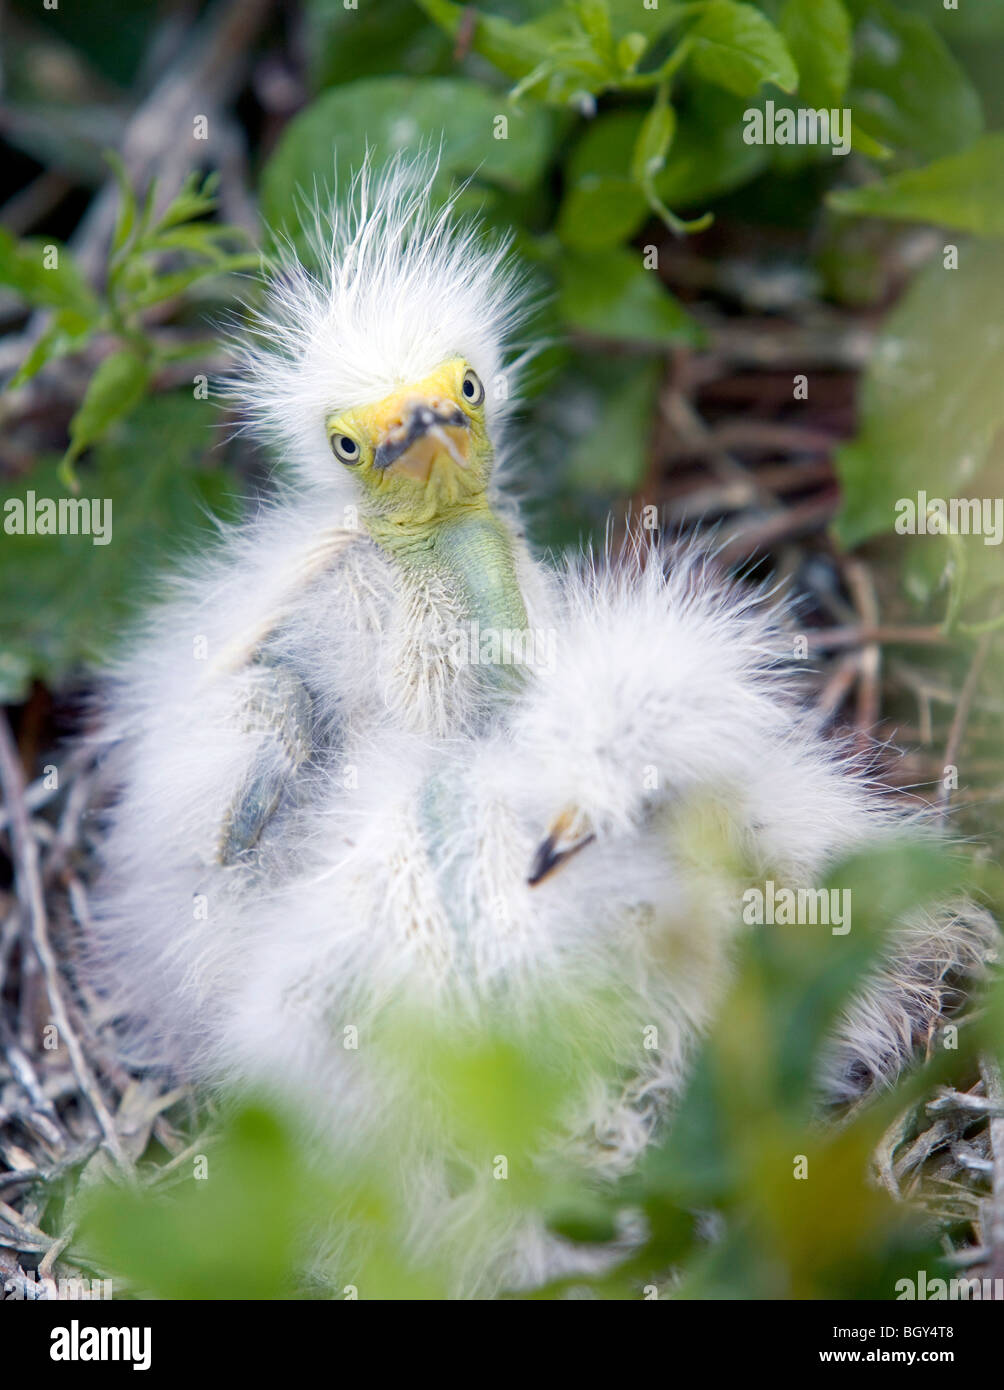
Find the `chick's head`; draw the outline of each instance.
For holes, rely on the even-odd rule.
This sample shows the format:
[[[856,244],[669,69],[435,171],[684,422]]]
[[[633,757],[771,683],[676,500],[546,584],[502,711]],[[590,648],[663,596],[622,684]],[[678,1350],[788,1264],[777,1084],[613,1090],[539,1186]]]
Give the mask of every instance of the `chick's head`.
[[[475,503],[485,494],[493,463],[493,450],[485,415],[485,385],[464,358],[452,357],[420,381],[399,388],[374,403],[330,416],[325,424],[335,464],[353,474],[358,490],[364,518],[406,527],[433,521],[439,516]]]

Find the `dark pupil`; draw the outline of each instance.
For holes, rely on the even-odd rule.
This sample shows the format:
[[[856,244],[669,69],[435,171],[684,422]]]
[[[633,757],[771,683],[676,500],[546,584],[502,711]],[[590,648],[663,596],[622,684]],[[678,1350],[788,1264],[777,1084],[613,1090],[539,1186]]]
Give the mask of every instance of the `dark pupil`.
[[[468,378],[465,381],[463,386],[464,394],[469,398],[473,397],[476,393],[476,389],[472,380]]]
[[[340,441],[342,452],[349,455],[354,454],[356,450],[356,445],[351,439],[343,436]]]

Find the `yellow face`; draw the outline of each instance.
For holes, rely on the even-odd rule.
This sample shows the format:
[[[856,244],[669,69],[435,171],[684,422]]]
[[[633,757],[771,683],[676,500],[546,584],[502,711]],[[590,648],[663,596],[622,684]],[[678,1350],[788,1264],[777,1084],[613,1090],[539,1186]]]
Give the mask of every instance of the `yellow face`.
[[[375,404],[349,410],[328,419],[326,426],[332,452],[338,465],[356,474],[369,515],[400,525],[428,522],[452,507],[476,500],[485,491],[493,457],[484,419],[485,388],[464,359],[454,357],[421,381],[397,390]]]

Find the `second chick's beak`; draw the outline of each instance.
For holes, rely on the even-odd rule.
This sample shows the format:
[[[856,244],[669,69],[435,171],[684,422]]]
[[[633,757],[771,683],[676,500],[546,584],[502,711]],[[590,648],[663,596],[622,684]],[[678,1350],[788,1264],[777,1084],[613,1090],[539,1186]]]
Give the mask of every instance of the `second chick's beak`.
[[[531,888],[542,882],[564,863],[595,840],[595,835],[591,829],[585,816],[574,808],[567,808],[552,822],[544,839],[536,848],[527,881]]]
[[[438,457],[447,456],[458,468],[468,469],[469,419],[453,402],[431,399],[407,401],[397,416],[380,435],[375,452],[373,468],[404,474],[422,481],[427,480]]]

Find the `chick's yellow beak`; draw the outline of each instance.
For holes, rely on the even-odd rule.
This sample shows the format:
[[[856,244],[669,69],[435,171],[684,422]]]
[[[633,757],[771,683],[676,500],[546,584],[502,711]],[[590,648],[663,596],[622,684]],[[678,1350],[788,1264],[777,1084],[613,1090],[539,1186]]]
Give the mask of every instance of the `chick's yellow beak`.
[[[470,420],[455,398],[445,373],[439,372],[420,383],[389,396],[372,409],[370,421],[371,436],[374,441],[373,469],[427,481],[435,463],[441,458],[449,460],[458,468],[467,470],[470,444]]]

